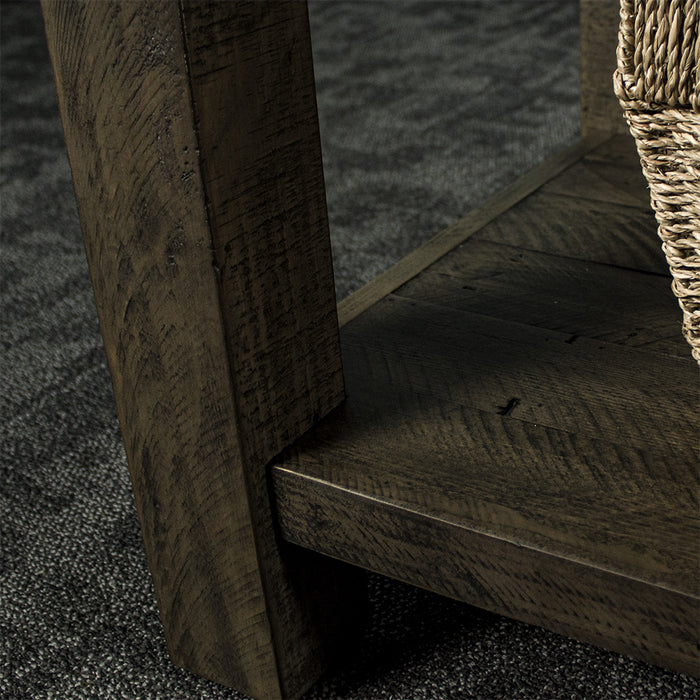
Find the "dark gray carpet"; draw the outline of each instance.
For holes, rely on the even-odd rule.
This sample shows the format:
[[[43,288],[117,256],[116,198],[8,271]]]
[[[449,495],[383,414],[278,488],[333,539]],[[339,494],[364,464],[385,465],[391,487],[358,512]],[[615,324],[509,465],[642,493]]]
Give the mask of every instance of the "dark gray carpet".
[[[241,698],[238,694],[174,668],[168,660],[144,555],[90,289],[38,5],[31,3],[2,4],[2,229],[2,360],[0,512],[0,696],[4,698]],[[441,2],[347,3],[314,1],[311,8],[325,162],[339,296],[346,295],[529,167],[577,136],[577,7],[568,2]],[[580,698],[669,699],[699,697],[700,684],[696,681],[373,576],[369,580],[372,616],[357,656],[313,688],[307,699]]]

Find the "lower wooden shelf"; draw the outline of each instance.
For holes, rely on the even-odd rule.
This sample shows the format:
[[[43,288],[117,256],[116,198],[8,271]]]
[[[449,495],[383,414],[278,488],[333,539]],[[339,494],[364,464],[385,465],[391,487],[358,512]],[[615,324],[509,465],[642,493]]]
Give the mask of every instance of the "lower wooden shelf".
[[[698,369],[680,333],[681,320],[631,140],[620,136],[600,146],[468,236],[467,240],[346,323],[341,331],[348,401],[288,451],[271,469],[281,534],[291,542],[454,598],[685,673],[700,673],[697,639],[700,605],[698,470],[700,425]]]

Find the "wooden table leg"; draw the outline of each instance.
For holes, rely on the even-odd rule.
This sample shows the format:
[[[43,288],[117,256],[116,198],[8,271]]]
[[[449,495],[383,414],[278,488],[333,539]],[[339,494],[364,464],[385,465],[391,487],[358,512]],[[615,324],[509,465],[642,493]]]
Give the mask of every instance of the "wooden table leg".
[[[305,3],[80,0],[68,3],[44,0],[43,9],[92,281],[147,552],[169,648],[176,664],[261,698],[289,696],[302,692],[321,672],[324,641],[323,603],[308,593],[312,588],[335,592],[331,575],[279,551],[268,496],[266,466],[272,457],[343,400],[344,395],[307,15]]]
[[[583,137],[591,137],[595,131],[611,134],[627,132],[627,127],[612,86],[612,77],[616,67],[616,55],[617,39],[620,17],[620,0],[580,0],[580,38],[581,128]]]

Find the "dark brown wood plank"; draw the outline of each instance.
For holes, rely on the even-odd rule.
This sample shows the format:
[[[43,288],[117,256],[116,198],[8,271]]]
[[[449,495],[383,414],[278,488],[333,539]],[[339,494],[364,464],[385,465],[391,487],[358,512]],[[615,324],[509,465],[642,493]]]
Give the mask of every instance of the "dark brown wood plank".
[[[700,536],[698,374],[692,358],[671,357],[581,337],[571,344],[569,335],[390,295],[342,329],[348,402],[297,444],[272,471],[283,535],[293,542],[455,598],[683,672],[698,673],[696,608],[700,602],[697,541]]]
[[[627,130],[606,140],[586,153],[583,159],[587,161],[594,161],[605,162],[634,170],[638,170],[640,166],[639,158],[635,141]]]
[[[625,207],[610,203],[538,191],[474,234],[474,240],[485,240],[548,253],[664,275],[668,274],[668,268],[656,231],[656,222],[652,212],[634,207]]]
[[[679,672],[697,675],[699,666],[696,640],[698,597],[650,585],[610,571],[528,547],[518,540],[513,541],[471,528],[457,522],[391,502],[374,499],[350,488],[344,489],[281,467],[273,471],[284,536],[312,549],[471,604],[656,664],[663,664]]]
[[[469,404],[458,373],[432,371],[433,395],[414,380],[416,374],[394,357],[352,345],[345,346],[351,391],[348,405],[318,427],[286,455],[284,466],[310,477],[346,487],[375,498],[397,503],[571,558],[590,561],[633,577],[680,589],[691,583],[691,592],[700,593],[696,572],[697,544],[693,527],[697,527],[697,445],[644,444],[636,446],[596,435],[568,431],[518,419],[518,404],[510,409],[496,397],[491,405],[479,409]],[[638,538],[645,542],[645,557],[639,557],[634,545]]]
[[[635,207],[646,210],[650,209],[649,191],[645,188],[641,168],[631,171],[623,165],[590,160],[583,160],[560,177],[550,182],[542,189],[546,192],[575,196],[584,199],[588,199]]]
[[[613,133],[626,132],[627,127],[622,116],[622,112],[613,90],[612,78],[616,65],[616,52],[619,21],[619,0],[580,0],[580,6],[581,116],[582,132],[585,136],[590,130],[600,130]]]
[[[342,373],[337,337],[337,319],[310,39],[305,3],[215,2],[184,0],[183,21],[203,180],[205,187],[229,351],[236,384],[240,426],[249,457],[264,463],[337,403],[343,394]]]
[[[365,286],[338,303],[338,313],[340,325],[347,323],[450,251],[456,246],[467,240],[482,227],[526,197],[560,172],[564,171],[584,155],[608,140],[608,135],[592,131],[586,137],[560,153],[537,166],[519,178],[511,185],[495,195],[394,265]]]
[[[682,315],[670,286],[670,279],[665,276],[620,269],[616,267],[537,252],[490,242],[473,240],[455,250],[398,290],[396,294],[405,297],[570,334],[569,344],[583,336],[684,357],[688,355],[687,344],[679,331]]]
[[[642,173],[639,159],[633,139],[628,135],[619,135],[590,152],[579,162],[548,182],[542,189],[543,191],[635,207],[650,211],[650,197],[647,183]]]
[[[298,444],[273,471],[281,524],[286,537],[298,544],[477,605],[686,672],[697,663],[694,619],[687,616],[698,604],[698,445],[690,436],[698,435],[696,369],[692,360],[670,358],[581,339],[572,345],[562,336],[472,314],[459,314],[428,304],[389,298],[347,325],[343,332],[349,402]]]
[[[43,6],[84,239],[146,548],[171,655],[177,664],[262,698],[297,695],[324,670],[324,627],[332,628],[342,611],[324,617],[325,600],[340,596],[341,585],[321,558],[289,554],[277,545],[267,492],[266,461],[344,398],[306,13],[304,3],[108,1],[62,3],[46,1]]]
[[[524,421],[640,447],[652,445],[691,454],[696,445],[687,436],[700,435],[700,417],[694,409],[698,402],[697,370],[691,357],[681,358],[661,355],[583,337],[570,344],[570,335],[427,303],[391,296],[356,320],[343,336],[344,352],[353,345],[377,357],[380,362],[393,362],[397,376],[409,377],[412,392],[429,397],[439,392],[438,399],[492,411],[507,405],[513,396],[520,400],[509,415]],[[639,410],[638,406],[653,406],[654,410]]]
[[[183,24],[202,171],[212,235],[243,457],[251,474],[247,479],[257,550],[272,628],[282,696],[296,695],[323,671],[326,652],[323,636],[311,626],[307,612],[322,607],[322,600],[299,602],[299,574],[294,581],[280,565],[281,558],[274,532],[264,468],[269,460],[341,401],[344,393],[332,265],[308,19],[305,2],[205,2],[186,0],[183,4]],[[330,591],[335,584],[328,564],[318,563],[315,572],[301,572],[301,578],[327,577]]]

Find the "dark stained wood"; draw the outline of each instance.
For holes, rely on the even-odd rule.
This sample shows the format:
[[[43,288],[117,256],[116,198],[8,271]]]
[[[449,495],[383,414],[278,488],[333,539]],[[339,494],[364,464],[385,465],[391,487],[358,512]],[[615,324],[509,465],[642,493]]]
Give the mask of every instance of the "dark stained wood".
[[[580,0],[580,46],[581,114],[582,132],[584,136],[591,131],[597,130],[612,133],[627,133],[627,126],[622,116],[622,111],[613,90],[613,74],[616,67],[616,52],[619,21],[619,0]]]
[[[689,436],[700,434],[700,417],[695,410],[698,400],[697,372],[690,356],[678,358],[581,337],[572,342],[571,335],[428,303],[393,295],[356,320],[343,335],[343,351],[346,356],[351,345],[385,363],[395,363],[393,381],[400,382],[399,368],[410,381],[410,391],[431,397],[439,390],[437,399],[496,412],[516,396],[520,401],[510,415],[529,422],[632,445],[677,448],[687,457],[695,446]],[[637,410],[639,405],[654,405],[654,410]]]
[[[183,24],[202,169],[219,281],[224,326],[233,378],[238,423],[244,460],[257,470],[248,482],[258,557],[273,634],[279,647],[276,658],[284,697],[298,693],[323,671],[324,642],[297,610],[295,583],[280,566],[280,555],[275,541],[263,467],[270,459],[339,403],[344,394],[334,287],[308,19],[305,2],[206,2],[186,0],[183,4]],[[328,564],[319,564],[313,575],[333,581]],[[321,601],[310,601],[303,606],[310,610]]]
[[[583,139],[537,166],[519,178],[511,185],[487,200],[483,205],[474,210],[405,257],[365,286],[338,303],[338,313],[340,325],[347,323],[450,251],[456,246],[464,242],[487,223],[526,197],[554,176],[565,170],[598,145],[608,140],[607,135],[592,131]]]
[[[591,198],[591,189],[585,181],[581,198],[563,174],[567,194],[553,194],[540,190],[498,217],[428,269],[341,328],[348,401],[285,453],[272,473],[283,536],[294,543],[482,607],[686,673],[699,674],[697,609],[700,604],[699,373],[687,350],[683,351],[678,310],[668,288],[668,273],[657,242],[653,215],[639,207]],[[585,160],[595,172],[615,158],[606,156],[605,148]],[[623,192],[629,179],[609,184]],[[624,152],[613,142],[607,153]]]
[[[552,179],[541,189],[545,192],[575,196],[579,198],[637,207],[650,211],[650,197],[647,183],[642,173],[634,142],[631,138],[624,136],[617,136],[591,152],[578,163],[565,171],[558,177]]]
[[[605,140],[597,146],[593,148],[583,156],[583,160],[587,162],[599,162],[613,164],[628,169],[631,173],[641,171],[641,167],[635,141],[625,132]],[[648,190],[648,184],[643,180],[639,180],[639,187]]]
[[[148,556],[172,660],[200,674],[262,698],[298,695],[324,670],[324,625],[342,617],[335,607],[325,612],[325,603],[344,594],[326,559],[279,550],[268,499],[265,462],[344,398],[306,11],[304,3],[206,2],[46,2],[44,13],[88,259]]]
[[[518,539],[511,540],[398,503],[377,499],[352,489],[340,490],[320,480],[305,479],[296,472],[275,469],[275,483],[284,514],[282,522],[286,534],[303,545],[409,583],[514,618],[657,664],[665,665],[682,673],[699,674],[696,643],[698,596],[651,586],[622,574],[531,548]],[[307,521],[314,527],[298,528],[298,523]]]
[[[552,194],[542,189],[508,211],[474,235],[474,239],[496,242],[542,252],[664,275],[668,274],[668,267],[656,231],[656,222],[652,211],[635,207],[624,207],[604,201]]]
[[[569,342],[574,344],[581,336],[686,357],[688,345],[678,330],[682,315],[671,289],[669,277],[633,271],[623,276],[616,267],[582,261],[484,241],[474,241],[469,245],[461,247],[432,266],[429,270],[397,290],[399,296],[559,331],[570,335]]]
[[[631,171],[618,164],[583,160],[559,178],[550,182],[543,188],[544,192],[559,194],[575,194],[580,198],[636,207],[646,210],[650,207],[649,190],[641,187],[645,184],[640,168]]]
[[[185,0],[183,20],[203,180],[207,198],[228,346],[238,391],[239,422],[249,457],[264,463],[340,401],[343,392],[341,367],[337,341],[337,319],[308,20],[304,2],[206,2]]]
[[[320,479],[377,498],[405,505],[570,558],[584,559],[674,588],[681,588],[690,577],[692,593],[700,593],[695,575],[697,551],[693,522],[697,527],[697,494],[693,488],[697,475],[696,444],[621,435],[601,435],[594,431],[572,431],[533,422],[527,395],[513,396],[502,390],[489,401],[464,391],[460,374],[430,367],[423,370],[440,390],[439,396],[431,395],[413,367],[401,367],[399,362],[379,364],[375,350],[349,345],[345,348],[349,385],[359,391],[391,385],[392,392],[377,392],[359,409],[351,395],[348,405],[315,429],[310,436],[289,452],[282,468],[297,471],[305,478]],[[637,537],[645,542],[646,556],[640,558],[635,548]],[[624,509],[625,518],[611,524],[611,516]],[[478,367],[469,378],[476,382]],[[444,387],[450,380],[457,389]]]
[[[656,291],[667,273],[651,214],[641,205],[637,177],[604,148],[523,201],[523,197],[572,160],[572,151],[498,197],[341,308],[349,401],[340,407],[343,391],[305,5],[298,3],[212,2],[45,2],[44,12],[86,247],[145,543],[173,661],[263,699],[300,694],[323,669],[334,622],[341,627],[356,613],[356,586],[320,552],[524,620],[685,672],[698,673],[698,380],[696,364],[666,341],[670,322]],[[583,0],[583,130],[593,138],[618,129],[607,90],[612,4]],[[279,527],[288,543],[278,543],[267,491],[266,461],[330,411],[331,415],[299,441],[272,470]],[[465,240],[465,247],[393,294],[388,295]],[[485,259],[509,251],[505,272]],[[473,282],[490,279],[474,296]],[[520,297],[508,311],[507,293]]]

